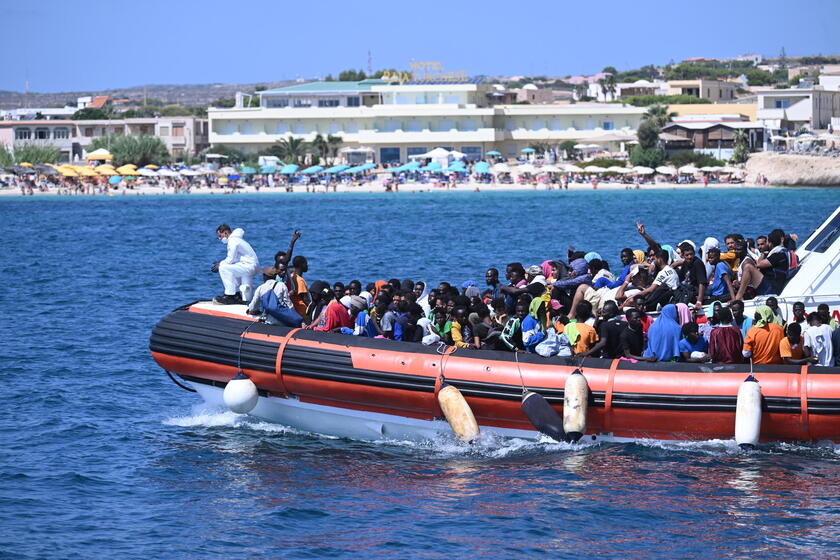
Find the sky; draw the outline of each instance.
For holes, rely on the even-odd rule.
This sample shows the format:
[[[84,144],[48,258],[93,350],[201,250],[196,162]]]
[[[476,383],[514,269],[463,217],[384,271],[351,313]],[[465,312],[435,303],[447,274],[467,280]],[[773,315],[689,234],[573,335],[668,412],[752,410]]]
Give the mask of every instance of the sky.
[[[365,1],[209,0],[88,0],[78,3],[61,0],[0,0],[0,18],[5,24],[0,40],[0,90],[24,91],[26,81],[33,92],[96,90],[153,84],[250,83],[321,77],[349,68],[366,69],[370,50],[373,68],[408,70],[411,61],[440,61],[445,71],[465,71],[470,75],[537,75],[560,76],[595,73],[610,65],[622,70],[694,57],[725,58],[751,52],[776,57],[783,47],[788,55],[840,54],[840,0],[741,0],[685,2],[655,1],[484,0]]]

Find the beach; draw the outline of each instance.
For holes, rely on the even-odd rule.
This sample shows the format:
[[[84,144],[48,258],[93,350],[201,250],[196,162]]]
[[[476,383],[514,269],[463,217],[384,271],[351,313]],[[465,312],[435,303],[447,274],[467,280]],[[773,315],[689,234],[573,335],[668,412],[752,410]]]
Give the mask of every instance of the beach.
[[[207,194],[215,195],[236,194],[287,194],[286,188],[282,186],[256,188],[252,185],[243,185],[235,189],[216,187],[193,187],[188,191],[175,192],[175,188],[141,183],[131,188],[120,188],[98,193],[92,196],[114,196]],[[399,186],[399,190],[389,191],[395,194],[425,192],[511,192],[560,190],[558,186],[544,184],[526,185],[496,183],[491,184],[468,182],[451,187],[419,183],[409,183]],[[567,191],[616,190],[673,190],[691,188],[726,189],[731,188],[766,188],[767,185],[759,185],[755,183],[715,183],[705,186],[701,183],[679,184],[663,182],[638,185],[623,183],[599,183],[596,190],[590,183],[569,183]],[[389,192],[383,183],[375,181],[359,185],[341,184],[327,189],[324,185],[293,185],[292,193],[380,193]],[[68,194],[58,189],[40,191],[36,189],[31,196],[91,196],[90,194]],[[19,188],[7,187],[0,190],[0,196],[23,196]]]

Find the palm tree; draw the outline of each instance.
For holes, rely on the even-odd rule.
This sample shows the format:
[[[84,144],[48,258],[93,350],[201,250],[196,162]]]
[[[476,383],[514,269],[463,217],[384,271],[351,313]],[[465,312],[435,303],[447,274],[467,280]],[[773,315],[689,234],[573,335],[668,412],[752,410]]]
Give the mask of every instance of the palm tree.
[[[608,92],[612,100],[615,100],[615,96],[617,89],[617,82],[615,77],[612,73],[607,77],[606,84],[607,92]]]
[[[650,106],[644,116],[645,119],[653,121],[660,129],[677,116],[677,112],[668,112],[667,106],[659,104],[655,104]]]
[[[273,148],[272,153],[288,163],[299,163],[307,152],[307,144],[301,139],[290,135],[288,138],[278,140]]]
[[[329,151],[329,147],[326,140],[321,134],[317,134],[310,144],[311,150],[321,158],[325,160]]]
[[[339,148],[343,142],[343,138],[341,136],[329,135],[326,137],[327,151],[329,157],[335,158],[337,154]]]

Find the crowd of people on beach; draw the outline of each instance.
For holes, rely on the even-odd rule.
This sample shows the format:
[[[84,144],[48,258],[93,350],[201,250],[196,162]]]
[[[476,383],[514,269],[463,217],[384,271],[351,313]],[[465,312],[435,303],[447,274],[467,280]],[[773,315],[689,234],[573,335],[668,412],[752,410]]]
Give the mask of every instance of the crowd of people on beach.
[[[505,267],[503,281],[497,268],[486,269],[484,287],[470,280],[457,284],[441,282],[433,288],[420,281],[394,279],[371,282],[307,282],[308,259],[293,252],[300,233],[295,231],[287,250],[276,253],[274,264],[261,270],[263,283],[253,290],[251,277],[261,271],[255,252],[243,238],[244,231],[222,224],[217,230],[218,237],[229,246],[226,260],[213,265],[225,284],[225,294],[214,299],[219,305],[246,304],[248,313],[271,324],[430,345],[443,344],[460,348],[534,353],[544,356],[568,356],[649,361],[819,365],[840,365],[840,328],[825,304],[807,315],[802,301],[793,304],[791,317],[786,317],[776,297],[797,271],[796,237],[778,229],[754,239],[735,233],[725,235],[723,247],[716,238],[707,237],[700,246],[687,239],[673,246],[655,241],[640,222],[635,227],[647,250],[625,248],[619,252],[620,266],[614,271],[599,253],[569,247],[565,258],[548,260],[526,267],[515,261]],[[764,300],[751,314],[745,314],[744,302],[759,296]]]

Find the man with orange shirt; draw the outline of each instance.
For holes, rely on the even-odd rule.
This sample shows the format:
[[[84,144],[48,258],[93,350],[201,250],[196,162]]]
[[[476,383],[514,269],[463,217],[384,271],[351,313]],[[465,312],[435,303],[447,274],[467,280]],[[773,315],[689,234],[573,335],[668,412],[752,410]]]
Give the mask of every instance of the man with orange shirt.
[[[756,309],[753,326],[747,332],[742,351],[745,358],[752,359],[754,364],[782,364],[783,362],[780,352],[780,343],[785,335],[781,326],[773,322],[775,317],[772,310],[765,304]]]
[[[804,346],[804,339],[801,334],[801,328],[800,324],[795,322],[788,325],[785,330],[787,335],[780,341],[780,355],[786,364],[799,365],[812,363],[816,363],[819,359],[810,355],[810,349]]]
[[[592,304],[585,300],[578,303],[575,309],[575,314],[576,320],[566,325],[564,331],[573,347],[573,351],[575,355],[585,353],[599,340],[597,332],[593,327],[589,325],[586,321],[592,318]]]
[[[311,299],[303,274],[308,271],[308,261],[303,255],[297,255],[292,261],[292,270],[287,283],[291,301],[296,312],[306,319],[307,316],[307,309]],[[309,320],[313,320],[310,316]]]

